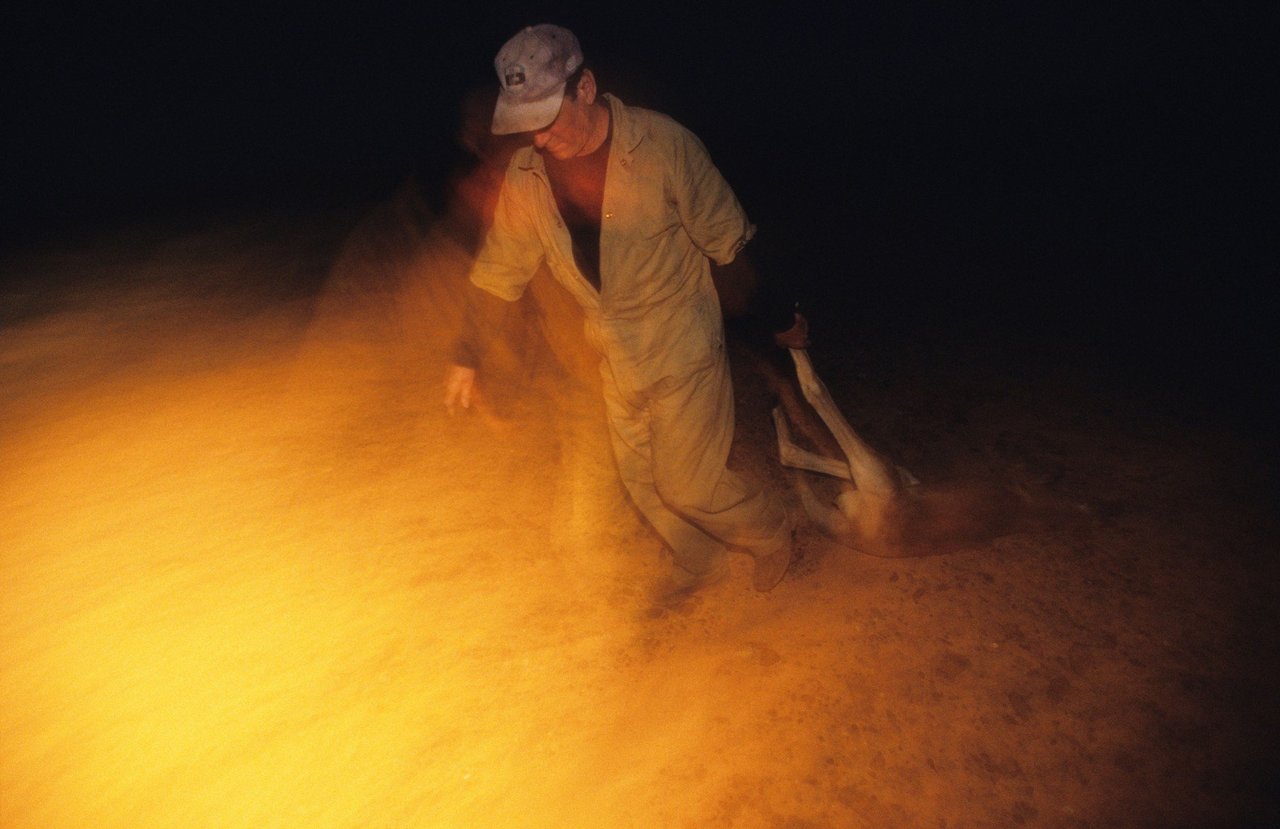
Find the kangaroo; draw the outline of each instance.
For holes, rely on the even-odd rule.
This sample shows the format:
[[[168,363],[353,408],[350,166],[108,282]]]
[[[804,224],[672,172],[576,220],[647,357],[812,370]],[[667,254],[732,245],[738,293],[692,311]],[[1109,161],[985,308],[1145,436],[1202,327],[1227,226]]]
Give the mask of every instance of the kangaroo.
[[[823,499],[805,476],[797,472],[793,477],[805,513],[821,531],[860,552],[881,557],[908,557],[949,552],[1016,531],[1040,525],[1059,509],[1020,484],[1002,486],[986,481],[957,482],[926,487],[907,470],[889,463],[853,430],[817,374],[805,349],[790,349],[800,392],[809,407],[797,396],[797,384],[771,367],[765,372],[780,400],[773,412],[781,464],[792,469],[818,473],[835,480],[839,490],[833,501]],[[798,446],[792,438],[791,423],[818,449],[817,453]]]

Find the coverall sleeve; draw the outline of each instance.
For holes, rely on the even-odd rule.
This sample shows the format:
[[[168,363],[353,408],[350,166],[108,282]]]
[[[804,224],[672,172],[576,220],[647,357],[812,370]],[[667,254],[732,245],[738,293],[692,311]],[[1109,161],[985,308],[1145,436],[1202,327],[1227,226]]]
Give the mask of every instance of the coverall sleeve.
[[[672,181],[677,210],[683,226],[696,246],[717,265],[725,265],[731,262],[746,243],[754,236],[756,229],[749,221],[745,212],[726,180],[715,166],[700,139],[682,127],[676,140]]]
[[[513,162],[508,170],[496,203],[494,216],[469,276],[473,284],[498,297],[510,301],[519,299],[542,261],[543,253],[528,207],[524,201],[514,174],[518,173]]]

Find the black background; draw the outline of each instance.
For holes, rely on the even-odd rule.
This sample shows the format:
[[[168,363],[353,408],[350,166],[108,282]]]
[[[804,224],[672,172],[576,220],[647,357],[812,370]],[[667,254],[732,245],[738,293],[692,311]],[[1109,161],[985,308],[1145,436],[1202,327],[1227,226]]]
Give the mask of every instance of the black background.
[[[1014,364],[1079,362],[1120,383],[1141,383],[1159,393],[1249,408],[1259,424],[1275,381],[1276,116],[1271,21],[1242,7],[1194,10],[1175,4],[911,4],[876,2],[841,11],[795,4],[685,8],[639,4],[547,5],[435,4],[43,6],[9,15],[6,76],[5,248],[21,249],[137,221],[220,207],[322,206],[388,197],[410,177],[440,205],[449,174],[469,163],[457,140],[465,95],[493,85],[491,57],[506,38],[530,22],[558,22],[576,31],[603,84],[626,101],[666,111],[702,137],[770,244],[769,277],[794,283],[828,340],[898,337],[931,344],[939,353],[981,339]]]

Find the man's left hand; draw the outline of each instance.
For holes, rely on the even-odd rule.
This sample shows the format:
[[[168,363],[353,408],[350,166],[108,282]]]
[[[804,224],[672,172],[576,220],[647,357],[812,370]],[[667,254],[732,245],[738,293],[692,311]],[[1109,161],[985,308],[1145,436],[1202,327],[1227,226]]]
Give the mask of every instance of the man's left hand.
[[[807,318],[798,312],[794,314],[794,325],[785,331],[774,333],[774,342],[780,347],[792,349],[803,349],[808,347],[810,343],[809,334],[809,324]]]

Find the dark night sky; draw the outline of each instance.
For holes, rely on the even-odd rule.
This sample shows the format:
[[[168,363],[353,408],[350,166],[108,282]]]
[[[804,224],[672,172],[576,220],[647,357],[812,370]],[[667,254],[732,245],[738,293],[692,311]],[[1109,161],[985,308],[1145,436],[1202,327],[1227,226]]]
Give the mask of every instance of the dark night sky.
[[[986,327],[1102,353],[1120,349],[1141,369],[1194,360],[1197,378],[1216,376],[1229,364],[1239,393],[1255,372],[1275,367],[1275,304],[1260,288],[1276,277],[1274,64],[1264,58],[1269,29],[1243,12],[1190,12],[1175,4],[1116,3],[1084,12],[1069,3],[908,4],[878,2],[835,13],[792,3],[771,11],[674,11],[651,4],[533,5],[456,4],[446,15],[429,4],[164,5],[40,6],[10,22],[6,75],[11,148],[5,166],[6,246],[214,202],[250,205],[378,197],[413,175],[429,196],[465,157],[454,142],[463,95],[493,82],[490,64],[495,49],[521,25],[551,20],[575,29],[605,85],[628,101],[667,111],[700,135],[773,245],[773,251],[825,307],[848,306],[854,323],[938,327],[966,337]]]

